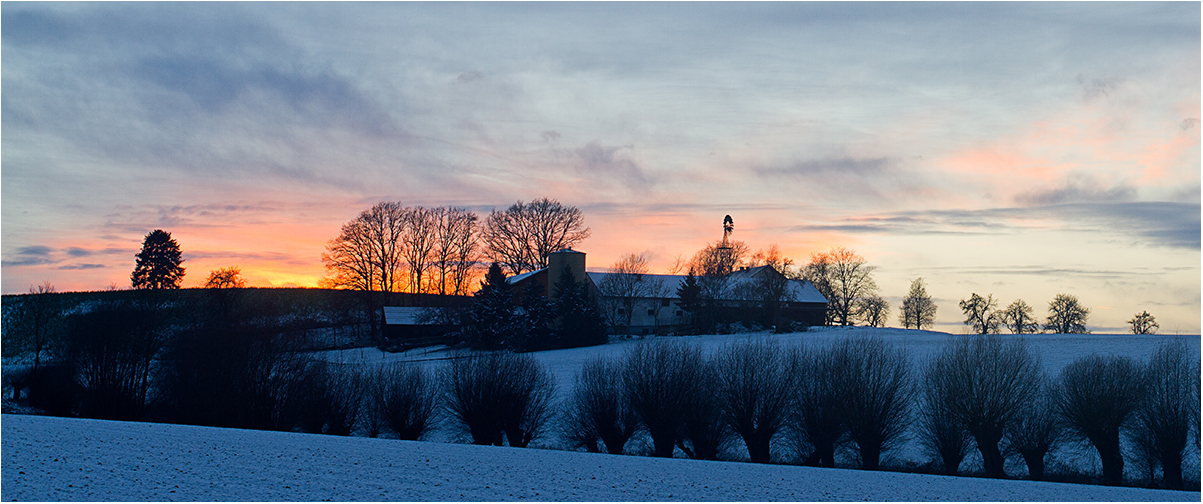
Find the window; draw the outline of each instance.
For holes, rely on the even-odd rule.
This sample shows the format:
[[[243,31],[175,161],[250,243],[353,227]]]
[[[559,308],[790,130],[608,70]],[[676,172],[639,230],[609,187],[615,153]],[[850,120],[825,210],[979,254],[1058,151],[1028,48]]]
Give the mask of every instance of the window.
[[[681,310],[676,310],[675,316],[679,317],[683,316],[683,311]]]
[[[669,306],[670,306],[670,299],[667,298],[663,298],[662,301],[662,306],[666,307]]]
[[[617,308],[617,313],[619,314],[623,314],[625,311],[625,309],[621,307]]]
[[[656,315],[656,311],[653,309],[649,309],[648,311],[648,315],[650,316],[654,316]]]

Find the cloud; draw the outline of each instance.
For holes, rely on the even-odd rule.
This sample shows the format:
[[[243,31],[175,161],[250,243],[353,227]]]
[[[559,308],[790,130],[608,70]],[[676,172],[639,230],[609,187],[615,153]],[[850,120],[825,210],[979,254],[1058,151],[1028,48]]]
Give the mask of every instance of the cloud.
[[[1080,174],[1073,174],[1059,187],[1048,189],[1025,192],[1015,196],[1015,201],[1020,204],[1038,206],[1090,202],[1120,202],[1134,200],[1137,194],[1135,187],[1124,184],[1118,184],[1111,187],[1104,187],[1091,176]]]
[[[108,267],[102,264],[83,263],[85,264],[71,265],[67,265],[61,266],[57,269],[64,270],[78,270],[101,269]]]
[[[604,182],[614,182],[634,188],[646,189],[649,184],[649,180],[644,171],[630,156],[635,147],[631,145],[620,146],[603,144],[599,141],[591,141],[585,145],[572,150],[570,154],[577,166],[578,173],[590,175],[595,181]]]
[[[1077,81],[1082,90],[1082,95],[1085,100],[1090,101],[1102,97],[1107,97],[1116,92],[1124,80],[1117,78],[1087,79],[1082,75],[1077,75]]]
[[[1200,249],[1200,205],[1196,203],[1156,202],[1112,202],[1108,203],[1081,203],[1025,207],[1012,207],[970,210],[937,210],[907,211],[875,215],[847,217],[831,223],[816,223],[797,225],[789,229],[795,232],[830,231],[871,234],[924,235],[945,234],[1011,234],[1030,229],[1047,227],[1050,220],[1061,229],[1099,234],[1117,232],[1135,238],[1148,245],[1192,249]]]
[[[762,176],[773,177],[785,175],[803,177],[836,175],[842,177],[854,178],[879,176],[892,168],[896,165],[896,160],[884,157],[870,158],[834,157],[829,158],[802,160],[787,163],[780,165],[756,168],[755,172]]]

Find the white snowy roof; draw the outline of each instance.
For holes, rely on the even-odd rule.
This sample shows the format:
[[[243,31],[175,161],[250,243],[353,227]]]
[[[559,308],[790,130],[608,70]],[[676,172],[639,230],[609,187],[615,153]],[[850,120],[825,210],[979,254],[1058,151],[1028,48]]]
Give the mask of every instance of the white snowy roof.
[[[788,281],[786,299],[797,302],[818,303],[826,303],[827,299],[810,283],[804,280],[796,280],[792,279]],[[674,299],[678,298],[677,290],[686,279],[686,275],[670,275],[648,274],[644,276],[644,282],[657,282],[660,286],[660,291],[664,293],[663,297]],[[762,273],[767,266],[734,271],[729,276],[728,292],[732,293],[740,291],[739,287],[743,284],[755,281],[757,275]],[[604,272],[586,272],[595,285],[600,285],[609,276],[617,274]]]

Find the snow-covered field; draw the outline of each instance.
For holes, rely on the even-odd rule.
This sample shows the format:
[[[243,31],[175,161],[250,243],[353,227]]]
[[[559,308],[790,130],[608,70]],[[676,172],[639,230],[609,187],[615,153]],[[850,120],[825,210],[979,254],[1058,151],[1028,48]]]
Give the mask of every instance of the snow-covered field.
[[[992,480],[897,473],[608,455],[546,450],[505,448],[185,426],[15,415],[0,416],[1,496],[2,500],[97,501],[317,501],[324,500],[347,501],[824,501],[1199,501],[1200,493],[1008,480]]]

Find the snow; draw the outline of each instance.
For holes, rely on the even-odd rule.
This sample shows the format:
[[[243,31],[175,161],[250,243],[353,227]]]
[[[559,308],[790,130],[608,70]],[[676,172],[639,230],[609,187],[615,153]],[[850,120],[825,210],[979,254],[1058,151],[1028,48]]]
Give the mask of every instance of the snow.
[[[6,500],[97,501],[323,501],[519,501],[860,501],[1199,501],[1200,493],[1011,480],[1000,480],[728,462],[715,462],[391,440],[20,415],[0,415],[1,499]]]

